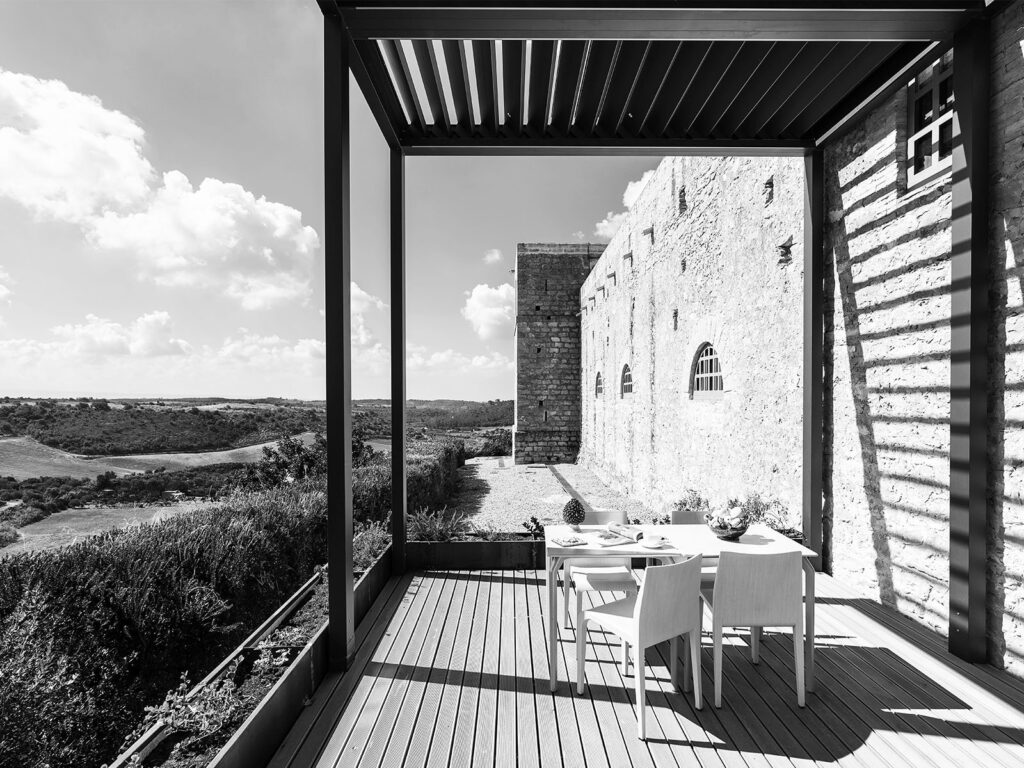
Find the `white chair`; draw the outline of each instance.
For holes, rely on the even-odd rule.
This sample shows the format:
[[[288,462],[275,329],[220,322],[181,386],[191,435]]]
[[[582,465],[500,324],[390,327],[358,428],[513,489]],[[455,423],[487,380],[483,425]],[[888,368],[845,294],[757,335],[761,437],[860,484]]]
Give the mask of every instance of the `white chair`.
[[[670,662],[672,683],[678,690],[678,640],[681,635],[688,636],[689,656],[694,691],[695,707],[699,710],[702,705],[700,659],[701,615],[700,592],[701,558],[696,556],[677,564],[647,567],[638,595],[580,612],[577,617],[577,690],[582,695],[585,684],[585,657],[588,625],[593,623],[621,638],[624,645],[633,648],[639,739],[646,739],[645,716],[645,651],[649,647],[670,639]]]
[[[797,552],[762,554],[722,552],[713,587],[702,586],[701,596],[712,612],[715,706],[721,707],[722,644],[724,627],[751,627],[751,654],[754,664],[758,663],[762,627],[791,627],[793,632],[797,700],[800,707],[805,706],[803,648],[803,611],[801,555]]]
[[[578,558],[574,560],[567,560],[563,567],[563,628],[570,629],[569,595],[570,587],[576,591],[576,611],[578,616],[582,602],[582,595],[587,592],[624,592],[634,595],[638,589],[637,581],[633,575],[630,558],[594,559]]]

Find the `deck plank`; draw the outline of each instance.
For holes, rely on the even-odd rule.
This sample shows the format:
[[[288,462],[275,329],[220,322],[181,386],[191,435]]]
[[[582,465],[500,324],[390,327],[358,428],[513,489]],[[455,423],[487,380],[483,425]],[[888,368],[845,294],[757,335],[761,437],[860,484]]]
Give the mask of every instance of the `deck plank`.
[[[466,670],[460,695],[458,712],[449,763],[452,768],[466,768],[472,764],[479,698],[483,677],[484,656],[488,631],[488,622],[492,617],[490,603],[495,598],[492,577],[495,572],[476,572],[476,576],[479,582],[479,588],[466,664]]]
[[[465,577],[466,591],[450,658],[444,681],[442,694],[436,708],[435,722],[428,752],[421,760],[412,749],[405,764],[411,768],[442,768],[447,765],[452,751],[461,694],[469,655],[473,624],[479,605],[481,586],[479,579]]]
[[[417,668],[426,676],[422,686],[411,685],[406,695],[406,702],[397,719],[402,725],[411,718],[411,724],[407,726],[408,734],[403,745],[403,730],[396,728],[392,736],[382,764],[386,766],[398,765],[423,766],[429,754],[431,742],[439,719],[441,699],[446,689],[446,681],[449,673],[457,639],[457,634],[466,606],[466,596],[469,582],[449,572],[448,581],[452,586],[452,599],[429,666],[423,657],[417,662]],[[395,751],[395,746],[402,751],[401,760],[390,757]]]
[[[791,634],[772,630],[765,635],[760,665],[751,664],[747,630],[728,631],[725,656],[723,708],[714,709],[710,638],[704,635],[702,649],[703,710],[694,709],[691,696],[671,688],[667,642],[647,651],[648,743],[637,741],[633,676],[620,674],[618,641],[592,629],[587,659],[588,688],[582,696],[575,694],[575,629],[558,630],[558,689],[548,691],[546,597],[543,572],[475,572],[419,573],[397,581],[360,630],[355,663],[346,675],[329,674],[272,763],[275,768],[374,766],[421,768],[522,765],[531,768],[795,768],[901,768],[910,764],[941,768],[980,763],[1007,768],[1024,763],[1024,685],[989,668],[974,676],[973,667],[942,655],[934,636],[880,607],[867,605],[829,577],[819,577],[817,688],[802,709],[795,704]],[[584,599],[599,605],[619,595],[595,594]]]

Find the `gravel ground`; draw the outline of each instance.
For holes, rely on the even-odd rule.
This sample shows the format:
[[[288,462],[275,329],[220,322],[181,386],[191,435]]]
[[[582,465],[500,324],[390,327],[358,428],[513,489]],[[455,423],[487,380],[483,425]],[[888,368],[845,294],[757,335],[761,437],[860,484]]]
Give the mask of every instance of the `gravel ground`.
[[[448,505],[448,511],[464,514],[473,527],[501,531],[522,531],[522,523],[534,516],[543,524],[561,522],[561,510],[571,496],[563,482],[569,485],[587,508],[587,522],[622,521],[627,513],[632,517],[646,508],[609,488],[587,469],[573,464],[542,465],[514,465],[510,457],[480,457],[469,460],[461,470],[460,488]]]

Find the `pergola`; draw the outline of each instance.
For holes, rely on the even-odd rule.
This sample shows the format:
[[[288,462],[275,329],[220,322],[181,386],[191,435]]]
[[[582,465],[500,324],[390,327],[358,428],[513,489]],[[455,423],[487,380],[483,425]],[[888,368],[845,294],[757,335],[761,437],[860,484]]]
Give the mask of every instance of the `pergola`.
[[[807,545],[822,554],[824,454],[823,426],[824,232],[823,146],[951,48],[954,53],[953,91],[955,100],[952,202],[952,264],[949,559],[949,649],[967,661],[986,660],[986,538],[988,267],[988,18],[993,4],[981,1],[888,4],[884,2],[715,4],[650,0],[641,7],[604,0],[432,2],[318,0],[324,19],[327,385],[330,475],[329,479],[330,663],[337,670],[348,666],[353,645],[350,263],[351,200],[349,72],[353,74],[391,150],[391,330],[393,475],[392,568],[404,571],[406,488],[405,157],[418,155],[625,154],[787,155],[804,157],[803,524]]]

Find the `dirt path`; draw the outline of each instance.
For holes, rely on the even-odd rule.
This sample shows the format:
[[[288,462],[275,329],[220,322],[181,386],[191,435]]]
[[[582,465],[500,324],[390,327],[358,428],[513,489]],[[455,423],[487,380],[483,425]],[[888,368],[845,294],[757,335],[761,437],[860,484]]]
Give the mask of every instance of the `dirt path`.
[[[609,488],[586,468],[569,464],[543,465],[514,465],[510,457],[482,457],[469,460],[461,470],[461,487],[448,506],[449,511],[464,514],[473,527],[503,531],[522,531],[522,523],[534,516],[543,524],[561,522],[561,510],[573,494],[579,498],[587,511],[587,522],[624,521],[627,514],[633,516],[644,507]]]

